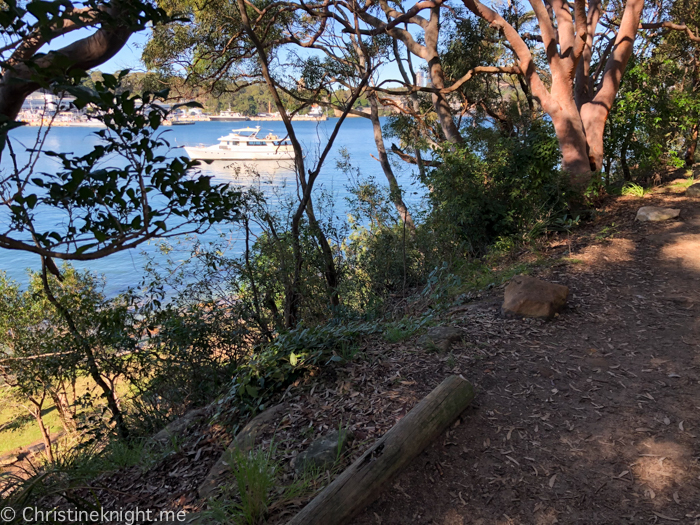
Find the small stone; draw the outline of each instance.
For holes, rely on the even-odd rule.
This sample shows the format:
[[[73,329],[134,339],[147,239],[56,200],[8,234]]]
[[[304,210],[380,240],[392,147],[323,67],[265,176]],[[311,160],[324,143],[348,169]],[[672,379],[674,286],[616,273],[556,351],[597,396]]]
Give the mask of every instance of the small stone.
[[[445,352],[449,351],[453,343],[460,341],[464,337],[464,333],[459,328],[451,326],[442,326],[438,327],[431,327],[426,334],[425,334],[418,339],[418,344],[426,350],[437,350]]]
[[[506,288],[502,311],[504,315],[509,316],[544,318],[552,318],[565,305],[569,292],[568,287],[559,284],[551,283],[523,275],[514,276]]]
[[[685,192],[685,195],[689,197],[700,197],[700,183],[696,183],[687,188]]]
[[[313,468],[322,470],[333,465],[338,459],[347,446],[349,441],[353,438],[353,434],[347,430],[334,430],[311,443],[307,449],[296,457],[294,461],[294,465],[295,471],[299,474],[303,473],[307,468]]]
[[[681,210],[679,209],[664,208],[651,206],[646,206],[639,209],[636,216],[636,220],[643,222],[650,221],[655,222],[678,218],[680,214]]]

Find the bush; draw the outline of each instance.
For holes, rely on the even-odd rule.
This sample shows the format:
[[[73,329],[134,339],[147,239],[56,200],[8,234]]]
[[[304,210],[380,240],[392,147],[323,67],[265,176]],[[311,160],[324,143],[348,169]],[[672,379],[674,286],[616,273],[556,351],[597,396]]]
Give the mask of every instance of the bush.
[[[430,208],[425,226],[433,234],[441,252],[447,255],[484,255],[496,240],[511,236],[523,237],[533,231],[543,231],[548,223],[566,211],[567,195],[564,179],[557,169],[560,159],[558,143],[550,125],[534,125],[520,137],[506,137],[497,131],[479,127],[466,142],[469,146],[445,148],[438,153],[442,164],[427,173],[427,183],[431,191],[428,197]]]

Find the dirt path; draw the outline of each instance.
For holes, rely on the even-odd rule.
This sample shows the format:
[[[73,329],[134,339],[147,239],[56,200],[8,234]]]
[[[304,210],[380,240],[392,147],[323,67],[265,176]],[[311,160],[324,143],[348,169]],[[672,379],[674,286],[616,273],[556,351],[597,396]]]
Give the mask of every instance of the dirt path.
[[[542,273],[540,277],[568,285],[572,292],[570,308],[552,322],[502,319],[493,300],[460,313],[452,321],[465,331],[465,344],[453,348],[453,358],[422,356],[409,373],[403,366],[403,380],[416,383],[416,395],[431,390],[447,372],[460,372],[478,388],[476,404],[463,415],[462,420],[419,457],[354,523],[361,525],[553,524],[700,523],[700,241],[700,202],[669,192],[645,197],[620,199],[573,243],[577,264],[561,264]],[[633,222],[636,210],[643,205],[682,207],[682,220],[655,224]],[[613,238],[600,239],[610,233],[614,221]]]
[[[375,502],[353,521],[354,525],[628,524],[673,523],[700,524],[700,201],[679,196],[671,185],[663,192],[642,198],[617,198],[594,222],[572,236],[573,259],[563,260],[570,250],[566,242],[555,243],[547,252],[553,262],[539,277],[566,284],[572,291],[569,308],[551,322],[501,318],[502,288],[493,289],[477,301],[457,310],[444,323],[461,327],[465,339],[448,354],[422,349],[415,338],[391,345],[378,336],[366,341],[355,359],[339,366],[325,367],[291,387],[281,397],[289,409],[273,431],[261,439],[264,447],[275,441],[285,481],[294,479],[291,461],[315,439],[340,426],[351,429],[356,438],[348,457],[332,471],[336,474],[386,432],[449,374],[460,373],[476,385],[477,398],[458,423],[423,453]],[[195,491],[230,439],[230,433],[218,426],[189,428],[176,450],[152,467],[136,466],[100,476],[91,485],[104,508],[140,508],[197,511],[204,508]],[[682,207],[682,220],[655,224],[633,222],[637,208],[643,205]],[[267,524],[282,525],[309,501],[310,495],[272,506]],[[333,475],[323,472],[317,483],[326,484]]]

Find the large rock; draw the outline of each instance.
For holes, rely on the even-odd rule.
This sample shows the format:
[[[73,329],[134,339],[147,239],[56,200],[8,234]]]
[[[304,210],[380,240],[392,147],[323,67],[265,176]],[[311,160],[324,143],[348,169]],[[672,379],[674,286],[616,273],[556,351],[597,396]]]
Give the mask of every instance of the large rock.
[[[531,277],[523,275],[514,276],[506,288],[502,310],[505,315],[542,318],[550,318],[560,311],[565,304],[570,290],[566,286],[547,282]]]
[[[685,192],[685,195],[689,197],[700,197],[700,183],[696,183],[687,188]]]
[[[216,496],[223,485],[227,485],[231,475],[231,468],[227,461],[232,452],[237,449],[245,453],[253,450],[258,435],[274,426],[284,415],[287,411],[287,403],[281,403],[264,411],[249,421],[243,429],[239,432],[223,454],[211,469],[198,489],[199,498],[206,499]]]
[[[650,221],[655,222],[678,218],[680,214],[681,210],[679,209],[664,208],[651,206],[646,206],[639,209],[636,216],[636,220],[643,222]]]
[[[308,448],[297,456],[294,461],[294,467],[297,473],[301,474],[307,469],[318,469],[322,470],[333,465],[338,459],[347,446],[348,441],[352,439],[352,433],[346,430],[335,430],[312,442]]]
[[[446,352],[450,350],[452,344],[459,341],[463,338],[464,334],[459,328],[450,326],[444,326],[440,327],[431,327],[428,332],[419,338],[418,343],[419,345],[428,350],[438,350]]]
[[[182,434],[193,423],[204,418],[206,414],[206,407],[189,411],[183,416],[178,419],[173,421],[152,437],[155,442],[166,443],[173,437]]]

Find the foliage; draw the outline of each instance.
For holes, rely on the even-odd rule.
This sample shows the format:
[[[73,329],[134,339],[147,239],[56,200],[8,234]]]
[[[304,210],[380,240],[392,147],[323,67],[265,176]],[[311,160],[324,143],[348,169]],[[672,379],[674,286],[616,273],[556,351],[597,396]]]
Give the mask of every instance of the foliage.
[[[648,190],[636,183],[628,181],[622,186],[621,191],[621,195],[625,196],[629,196],[642,197],[648,192]]]
[[[648,36],[649,44],[656,43],[652,50],[632,58],[622,82],[620,91],[611,110],[605,135],[606,163],[608,174],[627,181],[637,178],[648,180],[652,173],[662,167],[678,168],[684,164],[683,158],[687,143],[700,121],[700,98],[698,92],[700,85],[697,67],[683,63],[688,55],[691,61],[693,55],[699,52],[686,39],[672,33],[659,42],[659,36]]]
[[[129,401],[131,425],[142,435],[147,435],[157,430],[192,406],[202,406],[218,396],[228,385],[240,362],[249,351],[248,344],[255,340],[255,336],[238,316],[236,310],[228,308],[220,301],[199,302],[186,300],[179,295],[173,301],[149,314],[141,309],[141,313],[151,328],[143,342],[148,351],[140,352],[135,358],[138,362],[138,372],[130,377],[134,393]]]
[[[428,199],[430,208],[425,227],[430,229],[442,253],[463,254],[478,256],[485,254],[492,243],[498,238],[511,235],[522,236],[547,224],[566,210],[568,193],[562,178],[558,172],[559,150],[551,128],[543,125],[534,125],[521,137],[508,137],[488,128],[477,128],[472,135],[471,146],[462,146],[452,149],[444,149],[439,152],[443,165],[428,172],[427,183],[431,189]]]
[[[262,522],[269,504],[271,491],[275,488],[278,466],[273,459],[275,448],[272,444],[267,450],[260,449],[246,453],[237,448],[227,453],[226,462],[231,465],[240,498],[240,503],[238,507],[239,519],[247,525],[257,525]]]
[[[432,316],[426,316],[421,319],[414,319],[409,317],[405,317],[398,320],[386,324],[384,334],[384,339],[390,343],[396,343],[402,341],[411,337],[422,329],[432,320]]]
[[[128,297],[122,296],[109,300],[103,295],[104,280],[86,272],[80,272],[65,264],[62,268],[62,282],[51,276],[50,283],[55,298],[61,307],[72,312],[73,328],[69,327],[65,318],[45,294],[41,275],[31,272],[29,288],[22,292],[18,285],[7,280],[3,273],[0,278],[0,354],[3,359],[3,377],[21,399],[40,398],[47,395],[52,399],[68,432],[76,430],[79,415],[88,432],[97,431],[108,422],[99,415],[105,408],[93,400],[89,390],[79,397],[75,396],[77,378],[91,374],[91,363],[95,364],[99,374],[113,392],[119,378],[130,374],[130,364],[138,339],[134,337],[136,324]],[[78,411],[80,407],[93,409],[85,412]]]
[[[206,230],[212,223],[236,219],[239,194],[224,184],[212,185],[211,177],[191,174],[195,163],[184,157],[168,157],[169,144],[160,129],[167,112],[157,104],[167,96],[167,92],[132,95],[127,91],[119,93],[121,80],[129,73],[125,71],[116,76],[103,74],[93,91],[81,85],[68,84],[54,85],[53,90],[60,95],[67,93],[76,97],[73,103],[77,109],[93,107],[107,128],[96,132],[101,142],[85,155],[37,150],[31,151],[27,165],[19,166],[10,140],[12,167],[0,175],[0,191],[8,216],[8,230],[0,235],[0,245],[68,259],[93,259],[136,246],[151,238]],[[54,173],[34,173],[35,158],[41,154],[55,158],[60,166]],[[55,217],[52,221],[40,220],[46,213]]]
[[[361,335],[375,333],[381,329],[377,323],[337,321],[320,326],[310,327],[299,326],[295,329],[279,334],[273,342],[256,348],[248,360],[241,364],[232,382],[226,399],[233,410],[242,412],[262,410],[273,394],[280,391],[308,371],[333,362],[344,362],[343,354],[356,342]]]

